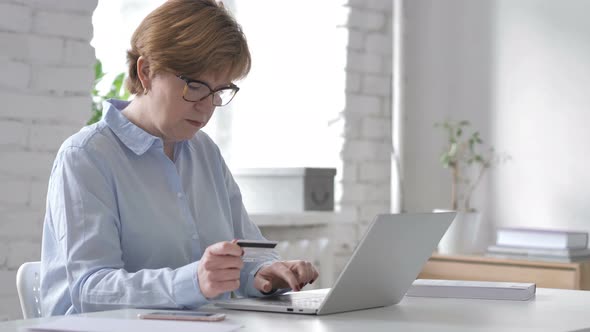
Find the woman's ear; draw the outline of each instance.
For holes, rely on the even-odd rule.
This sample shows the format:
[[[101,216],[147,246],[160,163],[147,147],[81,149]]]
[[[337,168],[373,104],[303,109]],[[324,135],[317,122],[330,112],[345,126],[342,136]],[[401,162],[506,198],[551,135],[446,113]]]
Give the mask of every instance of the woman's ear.
[[[147,94],[151,86],[151,79],[149,63],[145,57],[141,56],[138,59],[136,64],[137,68],[138,77],[141,83],[144,90],[144,94]]]

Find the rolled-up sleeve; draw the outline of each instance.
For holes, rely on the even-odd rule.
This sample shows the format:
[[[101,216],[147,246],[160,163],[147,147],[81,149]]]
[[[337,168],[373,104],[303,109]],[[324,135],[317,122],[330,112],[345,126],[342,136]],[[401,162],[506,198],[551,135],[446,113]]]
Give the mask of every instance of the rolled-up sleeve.
[[[121,226],[118,213],[114,179],[108,172],[108,167],[101,167],[101,162],[82,148],[72,147],[61,150],[56,160],[50,182],[49,194],[52,198],[48,206],[59,243],[60,255],[64,256],[65,266],[70,297],[75,312],[83,312],[114,309],[128,307],[161,308],[195,308],[207,302],[206,298],[201,294],[196,274],[198,266],[198,261],[176,268],[147,269],[131,272],[125,271],[121,246]]]

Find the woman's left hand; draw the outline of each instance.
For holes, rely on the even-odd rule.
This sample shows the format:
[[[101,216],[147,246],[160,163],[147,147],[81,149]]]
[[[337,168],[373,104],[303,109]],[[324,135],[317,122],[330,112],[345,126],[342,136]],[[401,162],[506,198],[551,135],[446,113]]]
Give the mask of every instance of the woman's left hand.
[[[317,270],[310,262],[299,260],[294,260],[290,261],[282,261],[276,262],[259,270],[255,276],[254,287],[260,291],[267,293],[273,290],[284,288],[290,288],[295,291],[300,291],[305,285],[313,283],[318,278],[319,274]]]

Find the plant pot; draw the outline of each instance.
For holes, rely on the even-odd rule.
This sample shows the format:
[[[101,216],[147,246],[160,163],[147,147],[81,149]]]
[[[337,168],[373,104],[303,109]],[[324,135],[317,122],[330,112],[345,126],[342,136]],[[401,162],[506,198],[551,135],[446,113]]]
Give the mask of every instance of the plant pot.
[[[464,212],[458,211],[456,217],[446,232],[441,239],[438,246],[438,252],[441,254],[453,255],[470,254],[475,254],[480,252],[480,246],[481,220],[481,214],[478,212]],[[449,212],[449,210],[443,210],[437,209],[433,212]]]

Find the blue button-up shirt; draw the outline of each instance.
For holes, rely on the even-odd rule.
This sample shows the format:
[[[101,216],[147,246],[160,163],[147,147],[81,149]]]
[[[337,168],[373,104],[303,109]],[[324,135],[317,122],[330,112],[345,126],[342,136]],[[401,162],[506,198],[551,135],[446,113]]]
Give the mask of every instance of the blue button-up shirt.
[[[264,240],[259,230],[249,218],[243,205],[239,189],[214,142],[201,130],[191,140],[175,143],[173,162],[165,155],[162,140],[146,132],[129,121],[120,111],[127,106],[128,102],[112,100],[105,103],[106,113],[101,121],[85,128],[65,141],[58,153],[50,176],[43,234],[41,276],[41,309],[44,316],[114,309],[128,307],[153,308],[195,308],[209,301],[201,294],[197,272],[199,260],[207,247],[217,242],[238,239]],[[238,296],[262,296],[253,286],[254,275],[263,266],[279,259],[274,252],[261,262],[245,263],[241,272]]]

